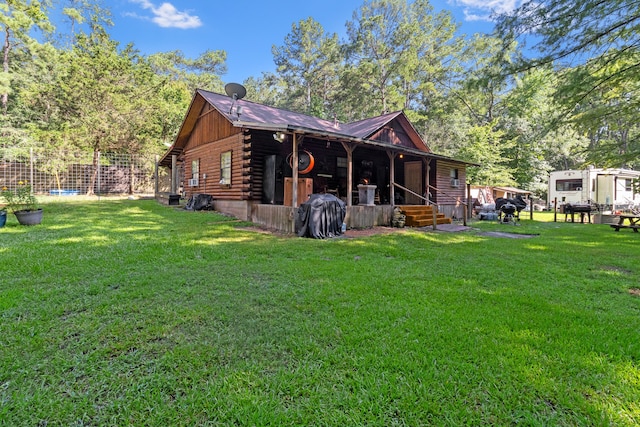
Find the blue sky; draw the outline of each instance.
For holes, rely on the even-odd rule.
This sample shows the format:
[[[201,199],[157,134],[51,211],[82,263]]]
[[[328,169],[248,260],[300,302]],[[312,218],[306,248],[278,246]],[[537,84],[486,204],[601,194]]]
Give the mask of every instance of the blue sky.
[[[293,24],[311,16],[322,25],[326,32],[337,33],[342,40],[345,36],[345,23],[352,19],[352,14],[362,5],[364,0],[277,0],[273,1],[243,0],[224,1],[220,0],[113,0],[108,3],[111,8],[114,25],[109,31],[112,37],[124,45],[131,42],[144,54],[181,50],[186,56],[194,58],[208,49],[227,51],[227,74],[222,77],[224,82],[242,82],[250,76],[259,77],[262,73],[275,70],[271,49],[273,45],[282,45]],[[436,10],[450,10],[462,33],[491,32],[492,26],[489,17],[491,11],[508,11],[520,4],[522,0],[430,0]]]

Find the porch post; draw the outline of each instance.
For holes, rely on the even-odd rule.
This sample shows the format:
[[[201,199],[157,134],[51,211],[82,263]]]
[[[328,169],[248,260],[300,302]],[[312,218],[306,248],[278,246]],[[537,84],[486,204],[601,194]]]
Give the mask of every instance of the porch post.
[[[466,204],[465,211],[464,224],[466,227],[467,223],[467,219],[472,217],[473,211],[471,192],[471,184],[469,183],[467,184],[466,185],[466,200],[467,206]],[[466,176],[466,172],[465,170],[465,174]]]
[[[390,165],[389,169],[390,173],[390,202],[392,206],[395,206],[395,159],[397,154],[393,152],[387,151],[388,156],[390,161]]]
[[[171,160],[172,164],[171,169],[171,194],[176,194],[177,192],[177,175],[178,177],[177,168],[177,157],[176,155],[172,155]]]
[[[343,147],[347,154],[347,205],[348,207],[352,206],[353,177],[353,158],[352,154],[355,148],[356,147],[352,148],[348,143],[342,142]]]
[[[431,203],[431,198],[429,195],[431,194],[430,181],[430,165],[431,159],[425,157],[424,161],[426,168],[425,166],[426,175],[425,179],[426,187],[426,191],[425,195],[428,200],[425,205],[429,205],[433,203]]]
[[[158,166],[159,159],[159,155],[156,154],[154,160],[154,197],[157,198],[158,196],[159,188],[159,184],[158,180],[159,176],[159,164]]]
[[[298,155],[298,144],[297,135],[294,131],[292,141],[292,176],[292,205],[295,209],[297,207],[298,184],[298,162],[299,164]]]

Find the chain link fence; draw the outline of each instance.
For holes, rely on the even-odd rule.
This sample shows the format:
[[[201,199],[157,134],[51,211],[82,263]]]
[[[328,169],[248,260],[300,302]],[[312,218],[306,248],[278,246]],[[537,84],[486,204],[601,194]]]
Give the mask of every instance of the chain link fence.
[[[21,183],[30,183],[33,193],[43,195],[154,195],[155,185],[156,159],[152,156],[141,156],[117,153],[39,153],[34,150],[2,148],[0,152],[0,188],[15,189]]]

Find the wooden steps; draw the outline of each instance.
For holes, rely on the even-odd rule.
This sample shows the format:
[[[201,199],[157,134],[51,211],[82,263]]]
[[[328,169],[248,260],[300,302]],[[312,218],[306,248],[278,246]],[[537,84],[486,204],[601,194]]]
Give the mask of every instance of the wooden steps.
[[[398,206],[406,217],[405,226],[410,227],[418,227],[433,226],[433,207],[425,205],[401,205]],[[438,212],[436,219],[437,224],[451,224],[451,218],[447,218],[443,213]]]

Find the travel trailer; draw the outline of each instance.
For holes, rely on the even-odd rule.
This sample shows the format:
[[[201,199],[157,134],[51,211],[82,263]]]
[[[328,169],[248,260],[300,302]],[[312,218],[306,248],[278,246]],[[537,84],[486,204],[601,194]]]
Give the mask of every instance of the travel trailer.
[[[551,172],[549,178],[548,204],[553,210],[556,199],[559,207],[567,203],[576,204],[596,204],[600,210],[618,210],[640,205],[640,195],[638,191],[638,185],[640,178],[640,171],[624,169],[600,169],[591,167],[583,170],[567,170]]]

